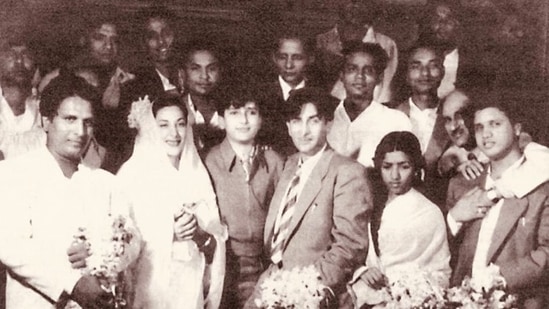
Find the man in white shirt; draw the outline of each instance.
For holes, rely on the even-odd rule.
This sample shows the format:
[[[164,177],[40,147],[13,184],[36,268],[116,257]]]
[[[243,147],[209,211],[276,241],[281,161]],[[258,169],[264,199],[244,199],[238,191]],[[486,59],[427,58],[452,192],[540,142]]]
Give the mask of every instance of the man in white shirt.
[[[404,113],[387,107],[374,99],[374,89],[380,82],[387,63],[387,56],[384,50],[377,44],[356,41],[343,51],[346,60],[339,75],[347,93],[347,98],[341,101],[335,110],[333,123],[328,136],[328,141],[335,151],[343,155],[357,160],[366,167],[373,167],[372,159],[377,145],[385,135],[393,131],[411,131],[411,123]]]
[[[386,68],[380,74],[381,78],[374,92],[374,99],[380,103],[389,102],[392,98],[391,87],[391,83],[397,69],[398,63],[398,50],[395,41],[389,37],[381,33],[374,30],[374,21],[377,9],[373,1],[354,1],[340,8],[339,21],[334,28],[327,32],[317,35],[317,47],[323,54],[323,62],[325,66],[332,67],[338,67],[343,50],[347,42],[359,41],[379,44],[387,54],[388,58]],[[331,94],[342,101],[347,95],[344,86],[340,80],[336,80],[336,82],[333,86]]]
[[[93,105],[99,103],[95,90],[82,79],[75,77],[60,77],[53,80],[43,93],[40,108],[46,133],[46,146],[0,164],[0,187],[6,188],[0,198],[0,239],[10,239],[10,243],[4,243],[0,257],[10,270],[6,290],[6,308],[63,308],[70,299],[87,308],[105,308],[110,298],[96,277],[82,273],[78,268],[85,267],[88,255],[100,254],[99,240],[112,237],[112,219],[119,214],[130,220],[128,205],[116,186],[114,176],[100,169],[93,170],[81,164],[81,157],[93,133]],[[133,236],[125,250],[129,260],[135,260],[140,250],[139,235],[134,228],[128,226]],[[91,245],[89,252],[84,244],[74,244],[75,238],[84,230]]]
[[[38,99],[33,93],[33,87],[32,82],[36,69],[34,61],[34,56],[27,43],[23,37],[11,37],[0,43],[0,148],[0,152],[2,152],[5,158],[11,158],[23,153],[37,144],[43,144],[44,140],[40,123],[40,118],[38,108]]]
[[[475,135],[478,147],[490,160],[486,173],[475,181],[463,182],[454,188],[461,197],[455,204],[451,201],[451,208],[447,218],[450,230],[454,236],[459,234],[459,250],[452,280],[452,285],[459,285],[465,276],[481,276],[485,274],[489,265],[493,264],[504,278],[511,293],[516,293],[519,297],[519,308],[547,308],[544,298],[549,287],[547,269],[549,262],[549,184],[543,180],[533,185],[524,197],[498,198],[494,188],[495,181],[519,175],[515,172],[528,160],[523,154],[518,143],[521,127],[508,104],[496,103],[488,101],[476,111],[474,119]],[[521,177],[532,177],[526,174]]]

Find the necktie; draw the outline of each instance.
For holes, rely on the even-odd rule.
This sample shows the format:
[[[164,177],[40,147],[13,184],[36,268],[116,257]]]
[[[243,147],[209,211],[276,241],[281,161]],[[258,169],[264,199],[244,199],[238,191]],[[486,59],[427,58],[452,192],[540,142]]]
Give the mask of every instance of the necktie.
[[[275,264],[279,264],[282,260],[282,254],[285,242],[288,235],[288,227],[292,217],[297,199],[298,193],[297,187],[299,183],[301,170],[299,165],[298,168],[294,176],[290,182],[283,205],[281,214],[278,218],[274,230],[271,248],[271,261]]]

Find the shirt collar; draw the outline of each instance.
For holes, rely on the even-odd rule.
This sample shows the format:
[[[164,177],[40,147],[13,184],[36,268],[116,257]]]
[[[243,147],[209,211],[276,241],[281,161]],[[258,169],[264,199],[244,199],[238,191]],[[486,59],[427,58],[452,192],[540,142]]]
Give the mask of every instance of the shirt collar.
[[[235,152],[227,138],[226,137],[220,145],[220,149],[224,164],[230,174],[236,165],[240,160],[240,158]],[[256,145],[254,149],[255,154],[253,156],[252,162],[254,167],[257,160],[259,166],[265,166],[268,171],[268,166],[264,154],[264,148],[260,146]]]
[[[521,156],[521,157],[506,169],[503,173],[500,178],[505,176],[504,175],[513,171],[514,170],[518,169],[526,159],[524,155]],[[495,181],[496,180],[491,177],[491,167],[488,163],[487,169],[487,173],[486,182],[485,188],[487,189],[491,188],[495,186]]]
[[[284,100],[287,100],[291,91],[294,90],[300,89],[305,87],[305,79],[304,79],[295,87],[293,87],[289,84],[279,75],[278,78],[279,83],[281,87],[283,94]]]
[[[298,162],[298,166],[300,166],[302,170],[304,169],[311,170],[314,168],[320,159],[322,155],[327,147],[327,143],[326,142],[320,151],[319,151],[314,155],[310,157],[306,160],[303,160],[302,156],[299,156]]]

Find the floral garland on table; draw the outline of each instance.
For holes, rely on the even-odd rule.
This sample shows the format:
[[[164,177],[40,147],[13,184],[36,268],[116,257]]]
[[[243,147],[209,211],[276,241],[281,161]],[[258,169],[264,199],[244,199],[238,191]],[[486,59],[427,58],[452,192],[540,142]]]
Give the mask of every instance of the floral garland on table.
[[[92,247],[88,235],[87,230],[81,226],[73,237],[75,243],[85,243],[90,254],[87,260],[87,267],[81,270],[82,274],[90,274],[98,278],[103,289],[108,293],[112,295],[111,300],[112,308],[124,308],[128,305],[125,293],[125,285],[123,271],[128,267],[130,262],[127,256],[126,246],[132,242],[133,235],[126,227],[127,222],[126,218],[120,215],[113,218],[111,229],[111,233],[108,239],[104,239],[100,244],[96,244]],[[64,309],[81,308],[75,302],[70,301]]]
[[[313,265],[301,268],[297,267],[290,270],[275,270],[260,284],[260,297],[255,299],[255,303],[258,307],[266,309],[281,309],[285,308],[302,309],[316,309],[323,308],[325,305],[327,287],[321,281],[319,273]]]

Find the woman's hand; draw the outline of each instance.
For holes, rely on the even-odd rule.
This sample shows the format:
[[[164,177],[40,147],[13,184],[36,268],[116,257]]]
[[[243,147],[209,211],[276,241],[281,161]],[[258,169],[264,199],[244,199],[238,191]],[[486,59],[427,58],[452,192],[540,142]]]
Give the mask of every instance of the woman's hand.
[[[193,237],[197,229],[197,221],[194,215],[186,212],[183,212],[181,215],[175,218],[174,227],[174,235],[176,240],[191,240]]]
[[[87,267],[86,261],[86,257],[90,256],[88,248],[88,244],[84,242],[73,242],[69,248],[67,249],[67,253],[69,261],[73,269],[78,269]]]
[[[385,286],[386,286],[387,279],[383,273],[377,268],[375,267],[371,267],[373,268],[368,268],[368,269],[365,273],[361,275],[361,279],[366,282],[369,286],[376,290],[380,289]]]

